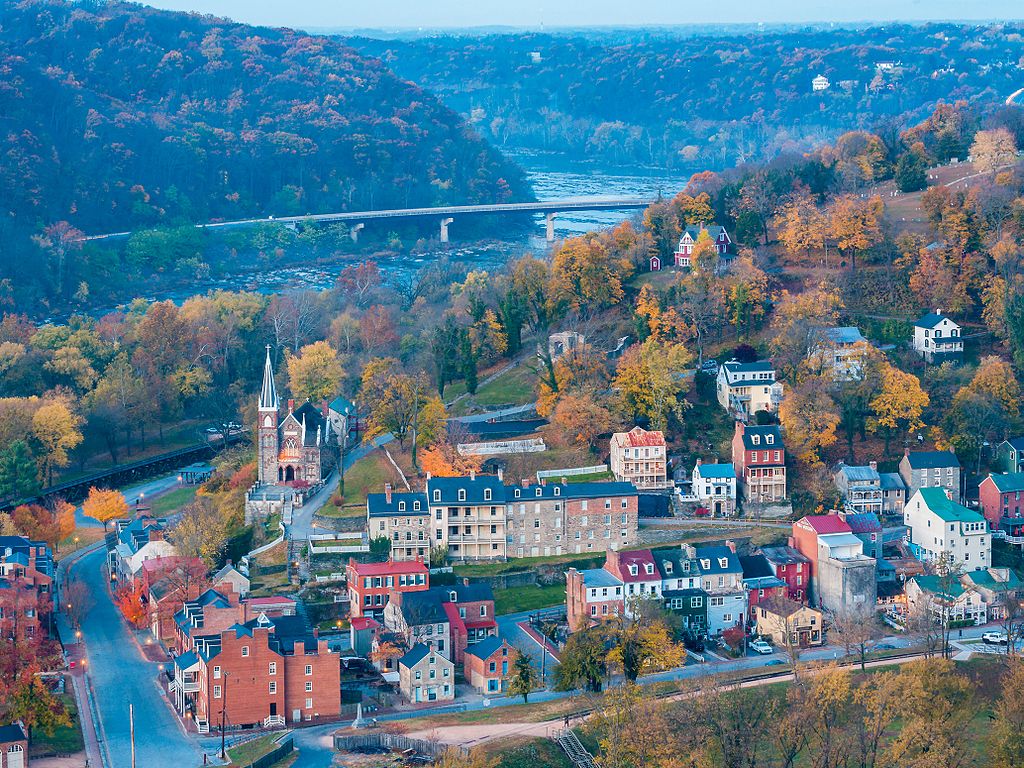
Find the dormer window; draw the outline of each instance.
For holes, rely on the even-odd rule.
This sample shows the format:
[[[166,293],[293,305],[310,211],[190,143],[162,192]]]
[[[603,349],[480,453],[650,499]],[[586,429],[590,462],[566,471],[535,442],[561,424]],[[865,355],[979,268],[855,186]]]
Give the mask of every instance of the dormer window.
[[[700,564],[702,569],[706,570],[710,569],[711,562],[710,559],[701,559]]]
[[[559,496],[560,494],[560,488],[556,486],[553,490],[553,492],[555,496]]]
[[[536,488],[535,495],[539,498],[542,494],[542,488],[543,487],[539,486]]]
[[[449,594],[450,600],[450,602],[455,603],[457,602],[458,596],[456,591],[452,590]]]
[[[663,567],[667,575],[673,573],[673,565],[671,561],[663,561]]]
[[[435,489],[433,492],[433,500],[438,503],[441,499],[441,493],[439,489]]]
[[[648,563],[646,564],[645,565],[645,570],[648,575],[653,574],[654,570],[654,566],[652,564]]]
[[[401,511],[405,511],[406,507],[406,503],[403,501],[399,501],[398,504],[398,510]]]
[[[682,562],[684,572],[688,572],[690,569],[690,563],[688,560]]]
[[[636,564],[630,564],[628,567],[630,575],[634,575],[632,576],[638,575],[638,568]]]
[[[484,499],[489,502],[492,498],[492,492],[490,488],[485,488],[484,491]]]
[[[719,558],[719,567],[724,568],[728,567],[728,559],[724,557],[723,558]]]
[[[413,510],[415,511],[419,511],[421,507],[420,508],[420,503],[418,500],[413,502]]]
[[[759,445],[760,441],[760,436],[756,434],[755,434],[751,436],[751,441],[753,445]]]
[[[466,490],[460,488],[458,491],[458,500],[461,501],[465,501],[466,499]]]
[[[514,496],[516,498],[520,498],[521,493],[520,490],[519,488],[515,489]]]
[[[774,443],[774,435],[770,433],[766,435],[766,443],[770,445]]]

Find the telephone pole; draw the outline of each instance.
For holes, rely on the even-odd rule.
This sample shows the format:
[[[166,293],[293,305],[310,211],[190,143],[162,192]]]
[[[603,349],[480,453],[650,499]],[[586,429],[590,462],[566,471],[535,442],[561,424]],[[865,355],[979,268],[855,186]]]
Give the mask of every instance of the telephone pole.
[[[220,729],[221,731],[221,754],[220,756],[222,760],[226,759],[225,726],[227,699],[228,675],[225,671],[224,676],[224,687],[222,704],[221,721]]]
[[[135,732],[134,725],[133,704],[129,702],[129,718],[130,730],[131,752],[131,768],[136,768]]]

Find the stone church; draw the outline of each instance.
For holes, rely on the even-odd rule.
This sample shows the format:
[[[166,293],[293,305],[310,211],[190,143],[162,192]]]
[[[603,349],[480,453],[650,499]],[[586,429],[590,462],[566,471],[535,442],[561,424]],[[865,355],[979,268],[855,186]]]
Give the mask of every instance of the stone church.
[[[287,486],[298,490],[318,486],[333,468],[335,441],[330,421],[322,411],[308,401],[295,410],[293,400],[288,401],[287,412],[282,416],[274,378],[274,374],[268,346],[262,387],[258,405],[258,481],[261,486]]]

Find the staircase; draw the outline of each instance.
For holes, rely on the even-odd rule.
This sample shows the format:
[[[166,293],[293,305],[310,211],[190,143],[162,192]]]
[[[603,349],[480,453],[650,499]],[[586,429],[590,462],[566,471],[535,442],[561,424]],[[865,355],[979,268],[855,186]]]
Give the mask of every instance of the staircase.
[[[555,732],[553,739],[565,752],[576,768],[596,768],[593,757],[582,744],[574,732],[570,729],[562,729]]]

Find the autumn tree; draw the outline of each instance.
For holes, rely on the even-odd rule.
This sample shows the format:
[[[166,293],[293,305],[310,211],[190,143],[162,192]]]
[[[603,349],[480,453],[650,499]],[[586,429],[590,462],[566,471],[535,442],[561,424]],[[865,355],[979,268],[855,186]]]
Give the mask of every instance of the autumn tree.
[[[633,619],[621,619],[609,633],[611,647],[608,652],[607,663],[610,668],[619,669],[628,682],[635,682],[642,672],[669,669],[682,665],[686,657],[685,648],[674,640],[665,622],[656,616],[651,619],[643,610],[632,610]]]
[[[71,718],[60,698],[51,692],[45,681],[37,676],[28,676],[18,681],[13,687],[9,700],[4,707],[3,716],[7,719],[19,721],[23,724],[30,742],[34,731],[41,730],[49,736],[53,735],[58,727],[72,727]]]
[[[908,434],[923,428],[922,413],[929,403],[929,397],[923,390],[917,377],[912,374],[904,372],[889,364],[884,364],[881,373],[881,388],[879,394],[871,401],[870,406],[873,415],[868,421],[868,429],[873,432],[882,431],[885,438],[885,454],[889,454],[890,440],[893,432]]]
[[[594,762],[601,768],[676,768],[681,765],[672,729],[666,716],[664,703],[646,694],[643,688],[630,681],[623,685],[614,687],[605,692],[586,728],[599,735],[600,752]]]
[[[990,764],[995,768],[1016,768],[1024,763],[1024,660],[1013,659],[1003,676],[1001,696],[996,702],[994,715],[989,737],[989,750]]]
[[[551,416],[551,423],[565,439],[585,448],[593,446],[598,436],[613,430],[614,418],[610,410],[595,393],[583,392],[578,394],[569,393],[559,398]]]
[[[147,622],[146,610],[142,600],[143,594],[141,581],[132,581],[121,586],[115,593],[115,603],[121,612],[126,622],[131,626],[137,629],[145,627]]]
[[[809,377],[790,390],[779,406],[779,419],[786,433],[787,448],[801,463],[812,466],[819,464],[821,459],[821,451],[835,443],[837,439],[836,430],[840,422],[840,413],[828,389],[826,381],[821,377]]]
[[[977,711],[969,681],[956,671],[955,663],[947,659],[933,659],[910,662],[902,667],[900,675],[902,687],[901,726],[884,751],[883,759],[887,764],[919,768],[940,765],[950,768],[961,768],[970,764],[973,759],[973,736],[967,724],[976,716]]]
[[[123,493],[113,489],[102,489],[91,486],[86,499],[82,505],[83,515],[97,520],[105,524],[111,520],[127,517],[129,513],[129,508]]]
[[[570,634],[562,653],[560,663],[556,670],[556,690],[572,690],[581,689],[595,692],[601,690],[604,679],[607,674],[607,653],[605,631],[599,626]]]
[[[1017,157],[1017,146],[1012,134],[1005,128],[994,128],[996,129],[977,131],[970,152],[975,168],[981,172],[991,172],[1015,162]]]
[[[664,429],[671,414],[680,419],[684,404],[679,398],[687,386],[683,373],[693,357],[682,345],[663,343],[649,339],[642,344],[633,346],[624,353],[617,364],[613,386],[618,392],[622,410],[628,416],[634,418],[640,417],[649,420],[653,429]]]
[[[326,400],[338,392],[345,373],[337,352],[325,341],[319,341],[302,347],[298,354],[287,356],[287,367],[291,392],[299,401],[308,400],[316,404]]]
[[[614,266],[607,250],[596,234],[565,240],[552,256],[553,294],[557,301],[561,301],[576,310],[583,308],[595,310],[611,306],[619,302],[624,295],[620,275]]]
[[[770,346],[775,358],[775,362],[787,374],[792,375],[820,341],[824,330],[836,325],[843,303],[838,290],[823,283],[804,292],[796,294],[783,290],[772,316]]]
[[[214,567],[227,542],[228,532],[226,521],[209,499],[199,497],[184,508],[177,522],[168,533],[168,540],[173,544],[178,555],[187,559],[200,559],[210,570]]]
[[[61,397],[42,404],[32,417],[32,440],[38,447],[36,453],[40,475],[48,485],[52,485],[54,470],[69,465],[69,453],[82,442],[83,436],[80,430],[82,420],[72,409],[69,402]]]
[[[532,656],[521,651],[516,653],[512,666],[511,674],[508,679],[508,693],[512,696],[522,696],[524,704],[528,702],[528,696],[540,682],[539,676],[534,668]]]
[[[877,196],[864,200],[852,195],[845,195],[834,200],[828,211],[829,232],[841,254],[851,256],[851,269],[856,269],[856,256],[879,243],[882,237],[881,222],[884,212],[884,205],[881,198]]]
[[[72,626],[77,629],[81,624],[82,619],[86,616],[95,604],[91,591],[86,583],[78,579],[72,579],[63,589],[61,595],[62,607]]]
[[[480,470],[482,466],[482,460],[480,456],[460,454],[456,446],[452,445],[447,441],[440,441],[421,451],[419,459],[421,469],[435,477],[461,477]]]
[[[812,198],[805,190],[794,194],[778,211],[774,220],[777,236],[792,259],[806,263],[810,262],[812,253],[825,247],[827,232],[827,220]]]
[[[366,437],[370,438],[390,432],[394,435],[403,449],[418,416],[428,401],[429,386],[423,374],[414,375],[401,372],[399,360],[392,358],[376,358],[367,363],[363,372],[359,397],[369,413]]]

